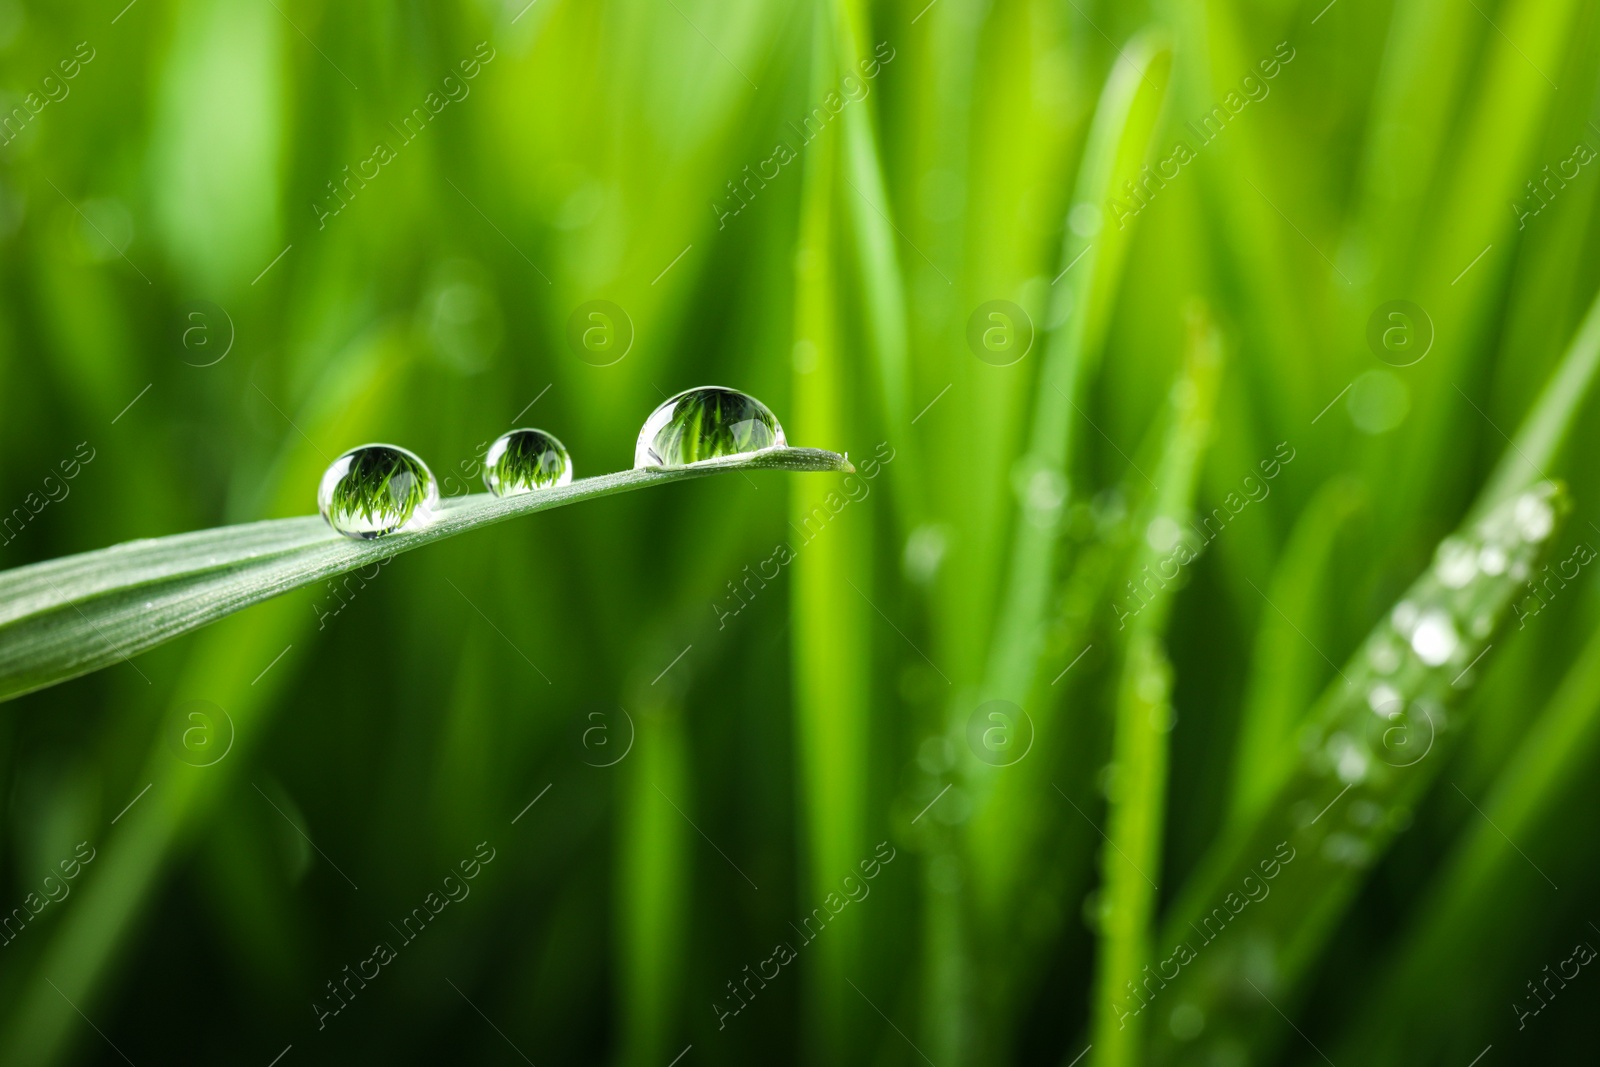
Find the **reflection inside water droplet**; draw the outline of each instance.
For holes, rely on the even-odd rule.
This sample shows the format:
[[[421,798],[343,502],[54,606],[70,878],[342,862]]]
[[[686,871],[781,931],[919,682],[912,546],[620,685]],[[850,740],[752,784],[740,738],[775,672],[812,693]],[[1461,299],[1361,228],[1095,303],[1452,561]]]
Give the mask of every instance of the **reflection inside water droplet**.
[[[560,440],[545,431],[531,428],[510,430],[495,440],[485,455],[483,477],[486,487],[496,496],[510,496],[568,484],[572,481],[572,465],[566,449]]]
[[[432,521],[439,499],[436,481],[426,464],[413,453],[396,445],[372,444],[352,449],[335,459],[325,471],[318,488],[318,508],[324,518],[337,532],[355,539],[372,539],[396,532],[420,529]]]
[[[681,466],[721,457],[747,454],[787,444],[781,425],[771,411],[756,398],[735,390],[715,386],[690,389],[664,402],[651,413],[640,432],[636,447],[634,468]]]

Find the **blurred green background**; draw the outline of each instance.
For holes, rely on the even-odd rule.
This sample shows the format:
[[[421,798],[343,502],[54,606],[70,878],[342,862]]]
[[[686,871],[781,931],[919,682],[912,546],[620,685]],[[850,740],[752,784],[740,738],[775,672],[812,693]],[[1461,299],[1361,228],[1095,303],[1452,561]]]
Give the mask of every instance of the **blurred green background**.
[[[476,459],[511,424],[543,426],[566,441],[580,477],[626,468],[643,418],[669,393],[716,381],[766,400],[796,444],[850,451],[860,475],[728,475],[536,515],[404,556],[371,580],[297,590],[138,658],[0,708],[1,1063],[1076,1064],[1571,1063],[1592,1044],[1599,885],[1600,605],[1586,562],[1600,541],[1590,329],[1572,348],[1576,376],[1545,393],[1600,283],[1596,221],[1600,18],[1577,0],[721,2],[114,0],[72,5],[0,0],[0,568],[220,524],[309,513],[328,459],[369,439],[401,443],[428,459],[446,494],[481,490]],[[1388,625],[1409,634],[1407,586],[1461,547],[1441,540],[1503,498],[1502,489],[1561,479],[1569,512],[1526,572],[1514,564],[1422,669],[1378,685]],[[1171,578],[1168,559],[1191,518],[1207,544]],[[1543,437],[1538,397],[1580,406]],[[1218,944],[1186,925],[1226,906]],[[1388,701],[1407,706],[1405,738],[1389,733]],[[1537,528],[1547,505],[1527,497],[1516,521]],[[1171,979],[1179,936],[1201,951]]]

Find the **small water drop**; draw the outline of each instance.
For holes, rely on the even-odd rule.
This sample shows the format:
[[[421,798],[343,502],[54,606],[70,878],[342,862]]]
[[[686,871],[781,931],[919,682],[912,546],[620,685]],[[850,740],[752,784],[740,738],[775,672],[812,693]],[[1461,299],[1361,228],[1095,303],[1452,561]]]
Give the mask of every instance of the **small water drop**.
[[[1387,638],[1377,638],[1368,646],[1368,662],[1378,674],[1390,674],[1398,669],[1402,661],[1400,648]]]
[[[1519,498],[1514,508],[1513,516],[1520,534],[1524,540],[1530,543],[1536,543],[1548,536],[1554,526],[1554,513],[1549,503],[1541,496],[1530,493]]]
[[[1478,564],[1484,573],[1491,576],[1497,576],[1505,572],[1508,560],[1506,552],[1501,546],[1494,544],[1487,544],[1482,549],[1479,556]]]
[[[1337,760],[1336,771],[1340,779],[1350,784],[1357,784],[1366,778],[1370,761],[1366,753],[1351,743],[1344,747]]]
[[[1169,1018],[1169,1027],[1174,1037],[1181,1041],[1190,1041],[1199,1036],[1204,1029],[1206,1021],[1204,1013],[1199,1007],[1191,1003],[1185,1002],[1177,1005],[1172,1011]]]
[[[539,429],[519,428],[507,432],[493,442],[485,455],[483,479],[490,492],[499,497],[518,495],[537,490],[567,485],[572,481],[572,465],[567,451],[561,441],[551,434]]]
[[[1165,515],[1154,518],[1147,527],[1145,534],[1147,544],[1157,552],[1166,553],[1176,545],[1183,531],[1173,519]]]
[[[1355,835],[1341,832],[1330,834],[1323,844],[1322,855],[1328,861],[1356,868],[1365,867],[1372,859],[1372,849],[1368,843]]]
[[[787,444],[781,425],[769,408],[753,397],[729,388],[711,386],[687,390],[659,405],[647,419],[637,440],[634,469],[680,466],[721,457],[747,454]]]
[[[1385,683],[1378,683],[1369,690],[1367,700],[1372,711],[1386,718],[1395,718],[1403,709],[1403,702],[1399,692],[1392,686]]]
[[[1369,800],[1353,800],[1347,812],[1347,819],[1356,825],[1366,827],[1378,826],[1385,816],[1385,811],[1381,806]]]
[[[1448,538],[1439,544],[1436,554],[1436,572],[1441,582],[1448,588],[1463,588],[1478,574],[1477,552],[1469,543],[1453,538]]]
[[[1393,610],[1391,614],[1391,622],[1394,628],[1409,639],[1412,628],[1416,625],[1418,617],[1418,609],[1412,601],[1401,601]]]
[[[1459,646],[1460,641],[1450,616],[1442,611],[1434,610],[1426,613],[1418,622],[1411,638],[1413,650],[1425,665],[1432,667],[1440,666],[1452,657]]]
[[[370,444],[351,449],[333,461],[323,475],[318,488],[318,508],[324,518],[338,533],[356,539],[372,539],[399,531],[418,530],[431,522],[439,501],[438,485],[426,464],[412,452],[394,445]]]

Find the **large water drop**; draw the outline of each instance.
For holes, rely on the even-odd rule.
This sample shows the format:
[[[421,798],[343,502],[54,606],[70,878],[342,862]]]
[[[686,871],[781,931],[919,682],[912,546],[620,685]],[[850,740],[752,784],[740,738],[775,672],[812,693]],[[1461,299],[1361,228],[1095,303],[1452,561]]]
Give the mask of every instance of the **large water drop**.
[[[431,522],[439,501],[437,484],[427,465],[412,452],[394,445],[372,444],[349,450],[333,461],[324,473],[318,488],[318,510],[335,531],[355,539],[372,539],[396,532],[419,529]]]
[[[486,487],[496,496],[510,496],[569,484],[572,479],[572,465],[566,449],[558,438],[540,429],[521,428],[509,431],[495,440],[486,453],[483,476]]]
[[[1450,617],[1442,611],[1432,610],[1423,615],[1417,624],[1411,638],[1412,649],[1426,666],[1435,667],[1442,665],[1456,653],[1460,640]]]
[[[746,454],[787,444],[782,427],[770,409],[752,396],[727,388],[711,386],[691,389],[672,397],[654,410],[645,422],[636,445],[634,468],[681,466],[715,458]]]

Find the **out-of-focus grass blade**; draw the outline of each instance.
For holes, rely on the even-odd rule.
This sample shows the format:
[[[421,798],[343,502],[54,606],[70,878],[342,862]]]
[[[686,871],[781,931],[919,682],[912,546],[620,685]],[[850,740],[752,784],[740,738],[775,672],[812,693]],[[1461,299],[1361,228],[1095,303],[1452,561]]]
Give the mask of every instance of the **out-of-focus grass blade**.
[[[1064,267],[1083,256],[1065,291],[1057,295],[1058,307],[1066,310],[1063,323],[1049,337],[1031,433],[1031,479],[1055,505],[1045,515],[1021,508],[1009,568],[1010,576],[985,686],[990,695],[1025,700],[1038,670],[1038,626],[1054,583],[1057,524],[1069,492],[1069,466],[1078,422],[1076,405],[1099,359],[1110,310],[1120,284],[1122,265],[1132,233],[1104,223],[1093,237],[1084,237],[1068,224],[1061,262]],[[1151,35],[1130,41],[1107,81],[1086,148],[1072,204],[1098,212],[1112,190],[1137,173],[1149,149],[1151,136],[1164,100],[1172,52],[1163,38]]]
[[[309,628],[310,615],[291,599],[276,599],[248,614],[231,616],[197,636],[172,694],[201,694],[224,709],[237,735],[226,757],[209,767],[190,767],[175,761],[164,736],[152,737],[147,756],[127,761],[135,769],[112,778],[134,795],[147,783],[149,795],[103,832],[104,852],[76,904],[49,933],[22,985],[23,994],[0,1018],[0,1063],[53,1064],[78,1032],[75,1005],[91,1004],[105,974],[161,878],[173,849],[186,842],[228,792],[274,711],[273,701],[290,676],[290,664],[264,670]],[[335,362],[296,421],[308,432],[289,435],[261,506],[269,514],[293,508],[326,462],[310,442],[315,439],[370,439],[376,424],[401,393],[413,366],[408,348],[380,330]],[[158,551],[165,539],[142,543]],[[37,566],[72,566],[72,559]]]
[[[1440,543],[1433,568],[1417,579],[1342,671],[1300,738],[1299,759],[1260,812],[1230,823],[1175,903],[1156,969],[1189,952],[1176,977],[1150,991],[1167,1012],[1181,1002],[1197,1007],[1207,1020],[1203,1040],[1209,1046],[1256,1041],[1278,1019],[1267,1002],[1291,995],[1370,865],[1394,836],[1393,818],[1427,788],[1441,759],[1432,753],[1455,722],[1456,682],[1482,654],[1550,538],[1563,493],[1538,475],[1555,457],[1594,384],[1600,329],[1590,328],[1600,311],[1599,300],[1553,376],[1568,392],[1547,395],[1532,411],[1459,532]],[[1190,1059],[1204,1051],[1177,1045],[1169,1031],[1157,1028],[1156,1062]],[[1265,865],[1283,860],[1282,848],[1293,854],[1257,902],[1246,901],[1248,875],[1260,887]]]
[[[1271,794],[1277,770],[1285,766],[1285,752],[1300,718],[1312,704],[1329,667],[1311,644],[1317,635],[1296,628],[1313,626],[1312,620],[1328,617],[1325,609],[1338,590],[1331,589],[1328,570],[1337,540],[1349,519],[1364,505],[1365,495],[1359,484],[1343,477],[1325,483],[1302,513],[1265,595],[1283,613],[1270,609],[1262,611],[1251,660],[1252,666],[1239,726],[1232,803],[1235,818],[1253,810]]]
[[[840,190],[854,237],[851,243],[863,289],[866,333],[877,369],[886,429],[891,441],[909,443],[911,435],[911,380],[906,321],[905,286],[898,260],[893,215],[871,111],[864,107],[847,108],[843,115],[843,148],[839,169],[847,188]],[[851,76],[871,53],[863,4],[858,0],[835,0],[833,6],[840,70]],[[906,488],[894,497],[904,514],[915,516],[919,511],[922,492],[915,449],[905,448],[895,469],[895,483]]]
[[[685,838],[690,826],[674,805],[687,806],[693,793],[680,714],[674,701],[663,704],[657,707],[636,704],[637,756],[626,769],[618,849],[619,914],[617,931],[625,1026],[619,1064],[641,1067],[666,1062],[679,1017],[677,1006],[683,994],[682,950],[689,919],[685,909],[691,883]]]
[[[1418,226],[1425,219],[1424,200],[1447,146],[1450,121],[1460,102],[1461,87],[1473,55],[1470,45],[1473,32],[1482,29],[1482,16],[1467,6],[1444,0],[1402,0],[1395,4],[1376,81],[1357,181],[1358,199],[1351,213],[1352,230],[1342,257],[1360,272],[1375,271],[1374,284],[1381,289],[1397,283],[1409,264]]]
[[[1479,498],[1477,509],[1480,513],[1502,503],[1559,455],[1572,430],[1575,419],[1586,403],[1600,364],[1600,298],[1596,298],[1567,354],[1539,397],[1533,412],[1512,450],[1504,456]]]
[[[790,488],[791,526],[796,532],[790,607],[797,787],[804,829],[802,895],[821,899],[861,857],[866,835],[868,738],[874,716],[870,700],[875,592],[870,579],[871,512],[863,507],[833,521],[828,499],[843,500],[819,486],[793,484]],[[825,433],[832,439],[849,439],[848,397],[859,387],[840,303],[838,216],[844,198],[860,196],[843,183],[845,161],[837,136],[822,136],[809,145],[804,163],[796,257],[795,340],[815,347],[815,366],[793,377],[794,422],[802,434]],[[849,1020],[864,1009],[845,981],[859,955],[860,929],[848,923],[818,944],[805,993],[806,1032],[812,1044],[802,1055],[820,1062],[837,1062],[849,1056]],[[809,98],[820,100],[837,85],[840,76],[839,31],[833,0],[819,0],[814,10]]]
[[[483,493],[444,502],[434,523],[424,530],[359,542],[337,535],[318,517],[271,520],[126,544],[0,573],[0,699],[7,699],[125,660],[173,637],[291,589],[364,567],[445,537],[514,517],[640,488],[735,470],[839,471],[852,469],[842,456],[821,450],[784,448],[672,469],[631,470],[577,481],[566,486],[502,499]]]
[[[1519,850],[1543,828],[1564,817],[1573,787],[1591,775],[1600,748],[1600,635],[1598,631],[1578,655],[1557,693],[1495,781],[1492,794],[1482,802],[1482,817],[1473,812],[1467,829],[1414,912],[1419,921],[1408,934],[1384,980],[1372,988],[1361,1015],[1350,1029],[1345,1061],[1377,1065],[1411,1063],[1440,1052],[1441,1035],[1450,1034],[1455,1045],[1477,1049],[1489,1015],[1505,1020],[1501,1005],[1490,1001],[1494,983],[1459,983],[1461,973],[1508,976],[1499,989],[1515,989],[1514,971],[1495,963],[1528,954],[1527,926],[1505,922],[1506,901],[1519,898],[1520,884],[1532,881],[1543,892],[1545,875]],[[1440,1022],[1425,1033],[1393,1024],[1396,1018],[1426,1018]]]
[[[1016,518],[1007,584],[985,675],[984,698],[1029,702],[1040,728],[1048,728],[1046,702],[1032,703],[1040,669],[1040,634],[1047,606],[1057,584],[1056,556],[1060,520],[1070,497],[1069,477],[1082,390],[1097,363],[1132,229],[1118,230],[1107,221],[1093,237],[1082,236],[1068,223],[1060,265],[1064,269],[1082,258],[1063,281],[1065,289],[1056,296],[1065,318],[1049,337],[1031,432],[1027,497]],[[1147,154],[1165,96],[1172,51],[1161,35],[1147,35],[1128,42],[1111,72],[1097,108],[1073,196],[1073,207],[1099,211],[1113,190],[1136,175]],[[1016,883],[1019,844],[1006,821],[1011,800],[988,804],[990,796],[1018,783],[973,760],[968,768],[977,807],[968,827],[981,909],[995,914],[1010,906]]]
[[[1399,531],[1438,506],[1441,499],[1456,500],[1463,487],[1439,476],[1437,457],[1466,429],[1474,434],[1484,432],[1483,415],[1462,398],[1466,390],[1453,379],[1474,355],[1484,354],[1487,347],[1469,340],[1481,336],[1497,303],[1495,264],[1463,273],[1465,266],[1491,247],[1512,244],[1519,225],[1513,203],[1524,195],[1525,183],[1541,172],[1536,152],[1557,91],[1546,70],[1559,74],[1578,5],[1571,0],[1512,0],[1495,11],[1495,27],[1485,27],[1484,75],[1477,85],[1478,98],[1461,120],[1461,149],[1442,171],[1435,197],[1438,224],[1429,229],[1427,242],[1416,251],[1410,292],[1441,328],[1438,350],[1417,366],[1413,384],[1418,399],[1409,448],[1376,461],[1399,468],[1385,470],[1395,489],[1391,500],[1375,512]],[[1498,498],[1480,496],[1479,507],[1493,507]],[[1485,436],[1499,440],[1499,430]],[[1393,299],[1386,292],[1374,299]]]
[[[1202,546],[1193,546],[1187,557],[1178,554],[1180,544],[1189,544],[1188,525],[1198,472],[1211,428],[1221,367],[1220,340],[1204,311],[1192,313],[1186,362],[1171,391],[1173,419],[1155,477],[1158,488],[1142,521],[1130,571],[1139,591],[1129,610],[1126,658],[1117,694],[1112,757],[1115,775],[1101,860],[1103,910],[1093,1026],[1094,1062],[1112,1067],[1142,1064],[1142,1025],[1128,1025],[1119,1011],[1125,985],[1139,979],[1139,969],[1149,958],[1161,866],[1164,811],[1166,802],[1168,734],[1172,728],[1171,667],[1161,644],[1177,585],[1164,569],[1197,556]]]
[[[1399,811],[1425,791],[1442,759],[1443,735],[1458,728],[1454,683],[1482,653],[1547,542],[1564,498],[1551,483],[1539,483],[1441,544],[1434,567],[1416,581],[1341,671],[1300,736],[1299,758],[1269,802],[1252,816],[1228,825],[1176,902],[1150,965],[1164,976],[1130,991],[1129,1011],[1155,1010],[1162,1017],[1182,1003],[1200,1009],[1206,1022],[1201,1048],[1177,1046],[1167,1027],[1151,1028],[1156,1062],[1187,1062],[1234,1042],[1255,1043],[1282,1026],[1273,1006],[1291,1011],[1289,999],[1358,886],[1364,871],[1392,840]],[[1477,561],[1491,559],[1487,572]]]

